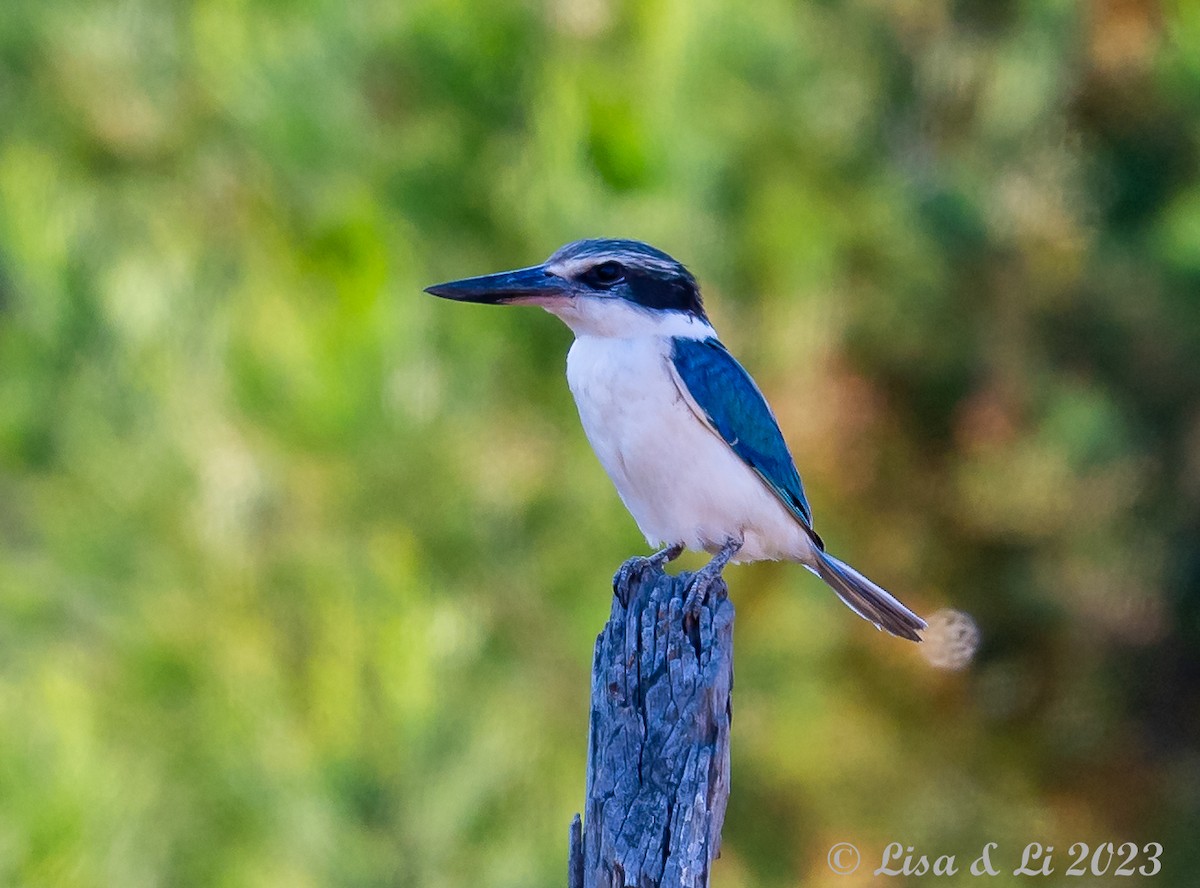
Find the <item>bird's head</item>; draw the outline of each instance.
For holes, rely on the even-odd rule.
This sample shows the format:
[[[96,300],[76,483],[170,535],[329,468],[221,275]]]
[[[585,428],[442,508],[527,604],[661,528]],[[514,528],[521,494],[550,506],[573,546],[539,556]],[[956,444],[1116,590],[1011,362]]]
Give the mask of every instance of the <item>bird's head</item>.
[[[687,268],[667,254],[640,241],[612,239],[587,239],[564,245],[542,264],[526,268],[460,280],[428,287],[426,291],[437,296],[458,301],[494,304],[529,304],[541,306],[560,318],[578,334],[622,337],[634,335],[673,332],[685,326],[708,325],[697,283]]]

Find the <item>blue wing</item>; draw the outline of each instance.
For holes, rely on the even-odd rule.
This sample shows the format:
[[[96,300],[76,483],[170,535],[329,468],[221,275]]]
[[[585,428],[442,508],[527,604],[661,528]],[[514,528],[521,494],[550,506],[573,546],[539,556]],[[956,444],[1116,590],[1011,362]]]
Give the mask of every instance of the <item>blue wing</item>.
[[[679,379],[702,416],[739,457],[757,473],[782,502],[811,533],[811,511],[791,455],[773,414],[753,379],[719,341],[713,338],[702,340],[675,337],[672,341],[671,361]],[[822,548],[819,538],[813,533],[814,540]]]

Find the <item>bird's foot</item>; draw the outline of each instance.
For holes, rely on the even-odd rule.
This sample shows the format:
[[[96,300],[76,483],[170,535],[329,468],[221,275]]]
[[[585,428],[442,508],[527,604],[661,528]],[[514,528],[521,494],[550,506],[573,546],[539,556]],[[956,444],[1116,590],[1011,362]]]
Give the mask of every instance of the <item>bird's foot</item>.
[[[613,592],[620,600],[622,604],[627,606],[630,593],[634,584],[641,579],[645,572],[650,566],[650,559],[642,556],[634,556],[624,562],[613,577]]]
[[[744,538],[729,539],[719,552],[702,568],[694,574],[688,584],[688,589],[684,604],[684,619],[697,617],[702,606],[708,599],[718,584],[722,582],[722,572],[729,561],[742,547]]]
[[[645,560],[653,567],[660,568],[666,564],[676,560],[682,553],[685,546],[681,543],[677,543],[666,547]]]
[[[677,559],[685,547],[681,544],[673,544],[648,557],[640,556],[634,556],[623,563],[613,578],[613,586],[614,592],[621,600],[623,604],[628,605],[627,597],[634,583],[640,580],[648,570],[661,569],[665,564]]]
[[[627,599],[634,583],[640,580],[648,570],[661,569],[665,564],[678,558],[684,548],[682,544],[673,544],[648,557],[635,556],[624,562],[614,576],[613,581],[614,592],[625,606],[629,603]]]

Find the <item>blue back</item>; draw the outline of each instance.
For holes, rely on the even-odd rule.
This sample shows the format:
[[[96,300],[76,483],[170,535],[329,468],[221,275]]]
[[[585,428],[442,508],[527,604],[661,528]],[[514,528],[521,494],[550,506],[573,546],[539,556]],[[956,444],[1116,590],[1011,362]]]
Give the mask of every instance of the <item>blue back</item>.
[[[704,413],[709,423],[739,457],[757,473],[790,511],[811,531],[811,511],[791,455],[772,412],[753,379],[719,341],[713,338],[703,340],[674,338],[671,356],[674,367],[693,399]],[[820,546],[819,538],[813,535]]]

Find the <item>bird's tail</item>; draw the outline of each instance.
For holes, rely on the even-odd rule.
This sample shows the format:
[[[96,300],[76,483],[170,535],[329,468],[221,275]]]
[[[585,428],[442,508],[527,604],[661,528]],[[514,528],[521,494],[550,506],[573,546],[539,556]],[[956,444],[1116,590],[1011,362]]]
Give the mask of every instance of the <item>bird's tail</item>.
[[[921,641],[920,631],[926,628],[926,622],[885,590],[846,564],[823,551],[817,550],[815,564],[810,568],[835,591],[841,600],[858,615],[894,635],[916,641]]]

